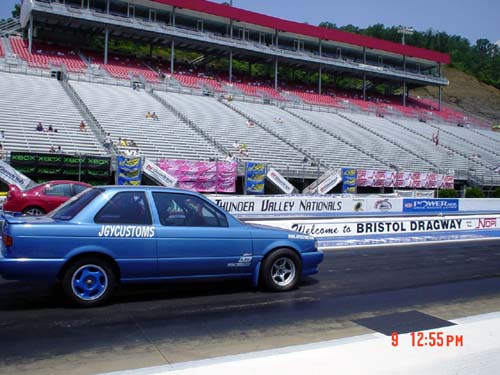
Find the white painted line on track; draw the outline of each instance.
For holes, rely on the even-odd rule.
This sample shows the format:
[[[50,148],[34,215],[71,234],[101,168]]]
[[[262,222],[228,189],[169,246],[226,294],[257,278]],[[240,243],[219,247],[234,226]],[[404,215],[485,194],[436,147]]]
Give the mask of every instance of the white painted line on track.
[[[154,375],[166,374],[185,375],[258,374],[277,373],[290,375],[317,374],[429,374],[452,375],[487,374],[497,374],[500,367],[500,312],[451,320],[458,325],[423,331],[427,338],[430,332],[441,332],[446,336],[463,336],[463,345],[453,346],[416,346],[410,334],[402,334],[398,336],[398,346],[393,346],[391,337],[376,333],[316,343],[197,361],[110,373],[114,375]]]

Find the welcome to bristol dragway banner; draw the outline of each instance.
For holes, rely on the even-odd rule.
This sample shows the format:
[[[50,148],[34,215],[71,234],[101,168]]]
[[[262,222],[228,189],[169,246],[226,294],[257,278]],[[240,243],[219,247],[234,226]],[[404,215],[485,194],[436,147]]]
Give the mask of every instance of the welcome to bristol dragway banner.
[[[180,160],[164,159],[159,161],[158,165],[160,169],[177,179],[179,188],[201,192],[215,192],[234,193],[235,191],[238,164],[235,162],[224,162],[222,161],[214,162],[192,161]]]
[[[357,169],[357,179],[356,183],[358,187],[385,187],[408,188],[444,189],[454,189],[454,176],[445,175],[433,173],[402,172],[379,170],[371,170]]]
[[[373,219],[369,218],[345,219],[331,219],[295,220],[291,219],[277,220],[266,220],[252,221],[251,224],[261,224],[300,232],[320,238],[355,236],[367,236],[393,234],[408,234],[419,233],[452,232],[476,230],[500,230],[500,215],[472,215],[470,216],[412,217],[389,217]]]
[[[142,161],[141,157],[134,157],[118,156],[117,161],[116,184],[119,185],[140,185],[142,176],[141,169],[142,171]]]

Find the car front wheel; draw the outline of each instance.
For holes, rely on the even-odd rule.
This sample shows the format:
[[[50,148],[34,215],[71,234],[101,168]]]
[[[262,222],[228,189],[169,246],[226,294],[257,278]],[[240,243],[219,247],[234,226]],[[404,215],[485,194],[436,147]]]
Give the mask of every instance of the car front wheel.
[[[78,260],[71,264],[63,275],[62,284],[65,294],[72,303],[87,307],[93,307],[104,303],[111,295],[115,286],[115,276],[111,266],[106,261],[99,258],[89,258],[91,257]]]
[[[298,255],[293,251],[289,249],[280,249],[273,252],[265,258],[262,264],[261,273],[262,280],[266,289],[273,291],[287,291],[296,287],[299,281],[302,270],[301,261]]]

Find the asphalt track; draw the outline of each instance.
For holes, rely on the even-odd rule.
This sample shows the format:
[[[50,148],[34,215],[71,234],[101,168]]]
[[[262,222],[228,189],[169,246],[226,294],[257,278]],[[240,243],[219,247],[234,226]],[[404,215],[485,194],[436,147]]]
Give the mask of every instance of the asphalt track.
[[[153,286],[149,285],[121,288],[109,306],[92,309],[74,308],[66,305],[57,289],[49,286],[0,281],[0,374],[86,374],[152,366],[320,341],[365,334],[372,331],[353,322],[360,319],[400,312],[415,310],[445,320],[500,310],[500,239],[476,243],[426,244],[385,248],[359,248],[355,250],[327,251],[319,274],[304,280],[299,289],[286,293],[268,293],[256,290],[245,282],[184,284]]]

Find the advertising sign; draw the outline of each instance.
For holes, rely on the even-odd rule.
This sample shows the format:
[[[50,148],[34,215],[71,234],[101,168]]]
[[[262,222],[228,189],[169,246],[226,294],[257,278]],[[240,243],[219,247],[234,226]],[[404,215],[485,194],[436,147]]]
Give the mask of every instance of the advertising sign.
[[[264,163],[246,162],[246,169],[245,173],[246,177],[245,182],[245,187],[247,194],[264,194],[266,174],[266,166]]]
[[[44,153],[35,153],[15,152],[14,150],[11,154],[11,166],[19,171],[36,180],[61,179],[69,179],[74,180],[80,178],[85,181],[100,181],[107,182],[111,175],[111,159],[107,157],[87,155],[77,155]]]
[[[267,178],[268,178],[270,182],[283,192],[287,194],[291,194],[295,189],[293,185],[288,182],[282,175],[273,168],[270,168],[267,174]]]
[[[317,188],[317,192],[320,194],[326,194],[336,186],[342,181],[342,178],[339,173],[333,173],[329,176],[319,184]]]
[[[447,188],[454,188],[454,175],[445,175],[433,173],[406,172],[402,172],[379,170],[369,170],[359,169],[357,172],[357,186],[366,187],[385,187],[408,188],[442,189]]]
[[[342,192],[345,194],[356,194],[357,192],[357,170],[353,168],[342,168]]]
[[[459,199],[403,199],[403,212],[412,213],[442,212],[459,212]]]
[[[7,184],[11,184],[15,185],[21,189],[21,190],[25,190],[34,183],[31,179],[16,170],[6,163],[0,160],[0,180]]]
[[[175,187],[177,183],[177,179],[166,172],[149,160],[145,159],[142,169],[145,174],[158,183],[163,186],[170,187]]]
[[[117,185],[140,185],[142,177],[142,161],[141,157],[135,157],[117,156],[117,164],[116,181]]]

